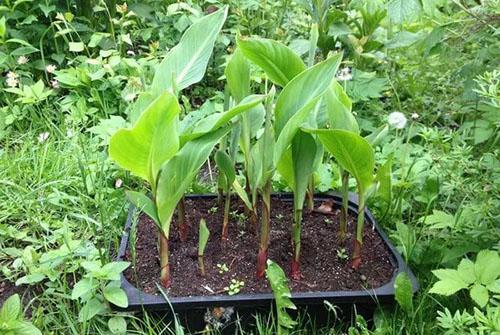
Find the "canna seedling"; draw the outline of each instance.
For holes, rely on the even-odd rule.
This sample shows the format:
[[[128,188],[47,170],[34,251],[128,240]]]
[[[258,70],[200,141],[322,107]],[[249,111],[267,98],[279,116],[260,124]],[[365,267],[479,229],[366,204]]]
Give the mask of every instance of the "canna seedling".
[[[199,231],[198,252],[198,263],[201,276],[205,276],[204,255],[205,250],[210,234],[210,232],[204,219],[201,219],[199,225]]]
[[[372,187],[375,181],[373,174],[375,162],[373,149],[369,142],[359,135],[355,133],[344,130],[314,130],[310,132],[316,134],[326,150],[330,152],[341,166],[353,176],[356,180],[358,193],[358,215],[356,229],[356,237],[354,243],[352,259],[352,267],[355,269],[359,268],[361,261],[361,251],[363,240],[364,219],[366,199],[372,191]]]
[[[291,274],[294,279],[300,279],[300,240],[302,213],[306,190],[317,159],[318,147],[315,140],[311,135],[300,130],[300,126],[311,117],[311,113],[319,104],[322,97],[331,85],[341,59],[343,55],[338,54],[308,69],[298,55],[284,45],[271,40],[239,37],[237,41],[239,47],[248,59],[263,69],[271,81],[280,86],[284,86],[276,101],[274,112],[275,117],[274,130],[276,144],[273,151],[273,164],[287,182],[294,192],[294,204],[293,243],[294,253]],[[260,257],[257,262],[261,262]]]
[[[218,150],[215,155],[215,160],[217,165],[219,169],[219,172],[222,176],[223,183],[223,187],[225,192],[224,209],[222,231],[221,237],[223,241],[227,241],[228,237],[228,231],[229,217],[231,194],[231,186],[236,178],[234,168],[234,164],[230,157],[223,150]]]

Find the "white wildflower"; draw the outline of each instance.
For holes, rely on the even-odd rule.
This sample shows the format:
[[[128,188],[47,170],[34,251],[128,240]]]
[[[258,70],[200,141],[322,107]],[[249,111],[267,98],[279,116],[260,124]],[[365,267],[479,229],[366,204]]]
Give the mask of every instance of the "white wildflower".
[[[48,138],[49,137],[49,133],[47,132],[42,132],[44,133],[40,133],[38,137],[38,142],[41,143],[45,142]]]
[[[51,87],[57,89],[55,88],[59,88],[59,84],[58,80],[54,79],[50,81]]]
[[[9,71],[6,76],[7,77],[6,82],[7,86],[12,87],[17,87],[19,83],[18,76],[15,72],[11,71]]]
[[[17,62],[20,66],[21,65],[25,64],[29,62],[29,58],[23,55],[23,56],[18,57]]]
[[[115,188],[120,188],[123,184],[123,180],[121,179],[116,179],[115,184]]]
[[[135,52],[132,50],[128,50],[127,53],[127,55],[131,56],[135,56]]]
[[[411,117],[413,120],[417,120],[419,118],[419,114],[417,113],[413,113],[412,112]]]
[[[129,102],[133,101],[136,97],[136,94],[134,93],[129,93],[125,95],[124,98],[125,101]]]
[[[389,114],[388,121],[389,125],[397,129],[402,129],[406,126],[407,120],[404,114],[396,111]]]
[[[351,68],[347,67],[345,67],[338,71],[336,78],[340,81],[348,81],[352,80],[352,72]]]
[[[54,65],[52,64],[48,64],[50,65],[47,65],[45,69],[46,71],[47,72],[51,74],[52,74],[56,71],[57,67]]]

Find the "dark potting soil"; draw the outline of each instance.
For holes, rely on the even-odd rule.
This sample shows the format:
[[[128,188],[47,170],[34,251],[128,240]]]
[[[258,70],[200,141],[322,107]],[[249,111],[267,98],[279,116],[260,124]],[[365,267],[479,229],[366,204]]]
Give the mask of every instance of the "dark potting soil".
[[[171,227],[170,246],[170,261],[172,285],[167,291],[168,296],[201,296],[227,294],[224,290],[233,278],[245,282],[239,293],[257,293],[272,292],[266,279],[257,279],[255,274],[258,245],[258,240],[244,213],[244,205],[233,197],[229,227],[229,239],[224,246],[221,242],[222,208],[218,207],[217,199],[186,199],[186,221],[190,224],[188,241],[183,243],[179,239],[177,226],[175,219]],[[358,290],[377,288],[390,281],[395,269],[390,262],[391,255],[384,242],[369,224],[365,225],[361,265],[358,270],[352,270],[350,261],[355,233],[355,217],[349,217],[348,231],[345,246],[341,246],[338,235],[340,212],[338,208],[333,208],[327,215],[316,210],[310,213],[304,210],[301,244],[301,266],[302,278],[298,281],[288,279],[292,292],[313,292],[317,291]],[[133,264],[125,273],[126,278],[137,287],[148,293],[158,293],[157,285],[160,271],[157,247],[157,229],[153,221],[145,215],[141,215],[137,226],[135,248],[135,263],[129,248],[125,258]],[[271,226],[269,252],[269,258],[279,264],[288,275],[292,256],[291,236],[290,232],[293,219],[293,202],[273,197],[271,212]],[[205,262],[206,276],[202,277],[199,273],[197,256],[198,224],[203,217],[206,221],[211,234],[205,252]],[[216,264],[225,264],[230,271],[221,273]],[[322,203],[317,201],[315,208],[321,207]]]

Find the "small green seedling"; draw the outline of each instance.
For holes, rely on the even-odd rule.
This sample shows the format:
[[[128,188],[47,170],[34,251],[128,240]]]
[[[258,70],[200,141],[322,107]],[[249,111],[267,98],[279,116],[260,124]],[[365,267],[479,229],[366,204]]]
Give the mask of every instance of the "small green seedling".
[[[200,220],[199,228],[199,232],[198,253],[198,262],[201,276],[205,276],[204,255],[205,250],[210,234],[210,232],[208,228],[204,219]]]
[[[338,259],[342,261],[342,262],[347,260],[348,258],[348,256],[345,248],[342,248],[336,251]]]
[[[224,263],[222,264],[218,264],[216,265],[219,270],[219,273],[222,274],[223,274],[229,271],[229,270],[228,266]]]
[[[327,218],[324,219],[325,224],[332,224],[333,222],[331,219]]]
[[[211,207],[208,211],[209,214],[213,214],[217,213],[218,209],[218,207],[216,206],[212,206],[214,207]]]
[[[244,286],[244,282],[236,279],[232,279],[230,283],[229,287],[225,287],[224,290],[230,295],[234,295],[239,293],[243,287]]]

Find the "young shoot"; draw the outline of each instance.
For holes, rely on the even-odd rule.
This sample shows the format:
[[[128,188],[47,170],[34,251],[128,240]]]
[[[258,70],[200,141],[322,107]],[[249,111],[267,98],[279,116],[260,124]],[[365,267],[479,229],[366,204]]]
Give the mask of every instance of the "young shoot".
[[[201,276],[205,276],[204,255],[205,250],[210,234],[210,232],[204,219],[201,219],[199,225],[199,231],[198,252],[198,262],[200,273]]]

